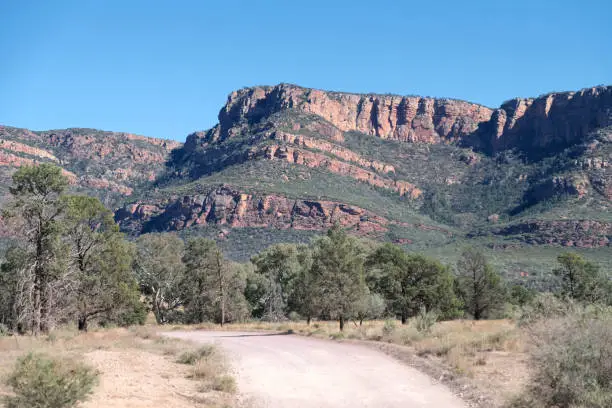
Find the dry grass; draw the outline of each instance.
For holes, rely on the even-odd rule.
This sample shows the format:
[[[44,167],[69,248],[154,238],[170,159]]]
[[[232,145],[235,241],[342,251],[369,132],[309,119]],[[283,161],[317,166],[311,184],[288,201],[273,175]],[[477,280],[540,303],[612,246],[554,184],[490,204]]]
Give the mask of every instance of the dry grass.
[[[101,372],[101,380],[92,397],[82,408],[123,407],[141,408],[159,406],[168,408],[234,406],[235,383],[230,375],[222,354],[216,349],[205,352],[189,342],[158,336],[156,327],[138,327],[131,329],[115,329],[95,331],[83,334],[69,329],[55,331],[48,336],[35,337],[25,336],[0,337],[0,378],[5,379],[19,357],[32,351],[59,357],[67,357],[87,362]],[[189,354],[198,356],[191,365],[177,363],[178,357]],[[0,382],[0,396],[10,394],[10,389]]]
[[[360,326],[352,322],[346,325],[343,333],[339,333],[338,322],[320,321],[314,322],[309,326],[304,322],[258,322],[231,324],[226,325],[222,328],[213,324],[205,324],[190,326],[172,326],[169,330],[190,330],[195,329],[241,331],[269,330],[282,332],[291,331],[297,334],[337,340],[362,340],[389,343],[403,346],[419,357],[448,368],[454,375],[467,378],[493,400],[495,404],[499,405],[521,390],[527,380],[527,361],[526,344],[523,333],[512,320],[488,320],[484,321],[457,320],[433,324],[429,332],[418,331],[414,320],[403,326],[399,321],[366,321]]]

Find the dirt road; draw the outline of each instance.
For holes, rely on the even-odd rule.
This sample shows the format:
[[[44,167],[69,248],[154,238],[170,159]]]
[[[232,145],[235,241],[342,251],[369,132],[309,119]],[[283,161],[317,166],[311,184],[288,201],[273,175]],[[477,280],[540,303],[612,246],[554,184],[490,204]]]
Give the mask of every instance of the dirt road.
[[[237,377],[241,398],[250,402],[249,406],[272,408],[370,407],[375,408],[465,408],[465,404],[443,386],[435,383],[427,376],[381,353],[362,346],[302,337],[294,335],[242,332],[222,332],[191,331],[166,333],[166,335],[197,342],[218,343],[231,358]]]

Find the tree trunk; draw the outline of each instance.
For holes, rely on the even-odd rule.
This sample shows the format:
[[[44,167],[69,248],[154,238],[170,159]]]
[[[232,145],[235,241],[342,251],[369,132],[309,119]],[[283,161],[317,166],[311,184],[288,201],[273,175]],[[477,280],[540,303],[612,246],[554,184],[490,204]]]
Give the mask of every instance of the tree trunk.
[[[406,311],[402,311],[401,316],[401,324],[403,324],[403,325],[407,323],[407,315]]]
[[[341,332],[343,331],[344,327],[344,317],[342,316],[340,316],[339,321],[339,328]]]
[[[163,323],[163,319],[160,304],[161,302],[159,298],[160,296],[160,292],[158,289],[155,294],[155,297],[153,301],[153,310],[156,320],[157,324],[161,324]]]
[[[311,320],[311,316],[309,316],[311,315],[307,316],[307,320],[306,323],[307,321],[307,326],[310,326]]]
[[[363,318],[361,318],[359,322],[359,326],[362,326],[363,320]]]
[[[88,330],[88,320],[86,316],[82,316],[78,318],[78,330],[80,331],[87,332]]]

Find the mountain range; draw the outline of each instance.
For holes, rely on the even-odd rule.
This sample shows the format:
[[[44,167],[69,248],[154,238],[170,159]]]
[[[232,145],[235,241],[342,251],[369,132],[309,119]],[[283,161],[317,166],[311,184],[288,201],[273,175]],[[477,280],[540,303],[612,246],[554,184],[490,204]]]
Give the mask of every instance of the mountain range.
[[[371,240],[396,242],[409,250],[424,252],[451,262],[465,244],[488,249],[494,262],[508,277],[544,283],[556,253],[569,249],[581,252],[610,267],[612,231],[612,86],[600,86],[573,92],[552,93],[533,98],[515,98],[494,109],[465,101],[424,97],[329,92],[286,84],[241,89],[230,94],[214,128],[189,134],[184,143],[129,134],[86,129],[39,131],[0,126],[0,195],[6,197],[12,172],[20,165],[52,161],[63,168],[75,191],[97,196],[115,211],[115,218],[123,230],[132,236],[153,231],[178,231],[182,236],[205,235],[217,239],[231,258],[245,259],[274,242],[303,242],[337,222],[355,234]]]

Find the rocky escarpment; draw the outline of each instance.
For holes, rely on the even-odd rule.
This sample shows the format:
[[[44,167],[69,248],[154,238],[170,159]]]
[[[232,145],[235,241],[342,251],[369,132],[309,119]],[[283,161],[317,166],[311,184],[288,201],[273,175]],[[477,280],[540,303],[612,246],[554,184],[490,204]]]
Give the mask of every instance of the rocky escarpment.
[[[426,143],[437,143],[458,139],[475,131],[479,123],[488,121],[492,113],[492,109],[476,104],[457,100],[383,95],[364,95],[322,91],[284,84],[271,87],[262,87],[248,88],[233,92],[219,114],[218,137],[223,138],[231,134],[231,128],[241,121],[255,123],[276,112],[291,109],[320,116],[343,132],[354,131],[387,139]]]
[[[491,109],[477,104],[456,100],[408,96],[378,95],[364,95],[324,91],[299,87],[294,85],[281,84],[273,87],[258,87],[241,89],[230,94],[226,104],[219,113],[219,125],[208,134],[209,138],[220,139],[233,136],[235,127],[241,123],[254,124],[279,111],[294,110],[319,116],[342,132],[353,131],[386,139],[429,144],[456,142],[492,153],[502,150],[518,148],[535,157],[557,152],[571,145],[585,140],[589,133],[595,129],[612,124],[612,86],[588,88],[577,92],[552,93],[533,99],[514,99],[505,103],[498,109]]]
[[[517,148],[537,156],[541,156],[550,154],[577,143],[584,141],[589,133],[596,129],[612,125],[612,86],[602,87],[586,88],[577,92],[552,93],[533,99],[513,99],[505,103],[493,113],[488,134],[483,135],[487,141],[492,152],[506,149]]]
[[[332,201],[292,199],[278,194],[262,194],[246,192],[224,185],[209,189],[207,192],[164,200],[132,203],[116,211],[115,217],[123,230],[138,233],[154,231],[174,231],[200,225],[226,225],[232,227],[270,227],[279,229],[314,230],[324,230],[337,222],[360,235],[377,235],[387,230],[388,220],[362,208]]]

